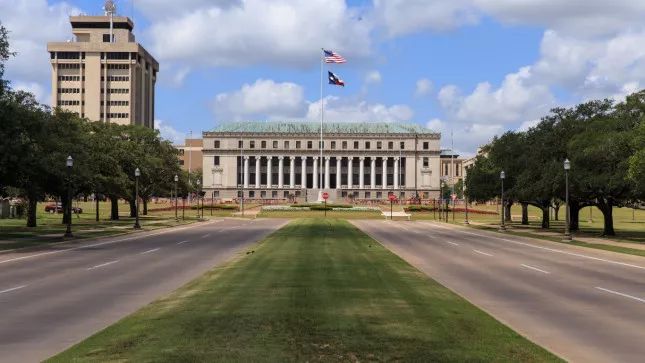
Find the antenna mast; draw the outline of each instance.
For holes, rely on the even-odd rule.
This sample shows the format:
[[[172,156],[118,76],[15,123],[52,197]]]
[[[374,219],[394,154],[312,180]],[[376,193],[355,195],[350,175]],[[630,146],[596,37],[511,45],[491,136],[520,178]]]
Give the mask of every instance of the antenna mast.
[[[104,4],[104,7],[105,15],[110,17],[110,31],[109,35],[110,39],[110,43],[112,43],[114,38],[113,33],[113,17],[116,12],[116,5],[115,5],[113,0],[106,0]]]

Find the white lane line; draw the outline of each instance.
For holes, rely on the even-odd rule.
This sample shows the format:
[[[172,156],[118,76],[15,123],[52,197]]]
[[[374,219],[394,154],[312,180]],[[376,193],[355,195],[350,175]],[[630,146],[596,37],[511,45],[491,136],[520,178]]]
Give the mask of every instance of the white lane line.
[[[92,270],[94,269],[103,267],[114,264],[119,262],[119,260],[116,260],[112,261],[101,264],[91,267],[87,268],[87,270]]]
[[[0,291],[0,294],[6,293],[14,291],[27,287],[29,285],[23,285],[16,287],[7,289],[5,290]]]
[[[184,240],[184,241],[177,242],[177,245],[181,245],[182,244],[190,242],[188,240]]]
[[[53,251],[34,254],[0,261],[0,264],[2,264],[38,257],[56,254],[88,248],[96,247],[106,245],[133,240],[150,237],[173,232],[184,231],[182,230],[198,227],[203,227],[209,224],[220,222],[218,221],[214,221],[212,222],[206,222],[203,224],[192,224],[185,227],[176,228],[172,228],[166,229],[156,233],[152,233],[144,235],[139,235],[131,237],[114,240],[92,244],[75,247],[59,250]]]
[[[445,242],[454,246],[459,246],[459,244],[454,242],[449,241],[445,241]]]
[[[617,265],[645,270],[645,266],[640,266],[622,262],[605,259],[567,251],[546,247],[538,246],[528,243],[521,242],[498,237],[489,234],[484,235],[465,231],[457,229],[458,231],[462,233],[480,237],[484,237],[496,239],[515,244],[529,247],[548,251],[578,257],[584,258],[592,260],[604,262]],[[438,228],[447,229],[453,231],[456,229],[452,229],[432,224],[429,224]]]
[[[150,253],[158,251],[161,248],[157,248],[153,249],[146,251],[140,253],[141,255]]]
[[[521,264],[521,266],[532,270],[540,272],[545,274],[549,274],[550,272],[544,270],[531,266],[525,264]]]
[[[628,298],[644,303],[645,303],[645,299],[640,298],[626,294],[611,290],[600,287],[595,287],[596,289],[610,293]]]
[[[473,251],[479,254],[480,254],[491,257],[494,255],[490,254],[474,249]]]
[[[202,238],[202,239],[210,237],[211,234],[209,233],[207,234],[206,234],[200,237]]]

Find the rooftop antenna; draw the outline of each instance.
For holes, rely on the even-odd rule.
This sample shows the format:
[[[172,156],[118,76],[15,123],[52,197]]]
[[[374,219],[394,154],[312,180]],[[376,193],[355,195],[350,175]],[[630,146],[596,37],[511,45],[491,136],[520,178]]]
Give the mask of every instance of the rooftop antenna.
[[[104,4],[104,7],[105,15],[110,17],[110,43],[114,42],[113,41],[113,17],[116,12],[116,6],[113,0],[106,0]]]

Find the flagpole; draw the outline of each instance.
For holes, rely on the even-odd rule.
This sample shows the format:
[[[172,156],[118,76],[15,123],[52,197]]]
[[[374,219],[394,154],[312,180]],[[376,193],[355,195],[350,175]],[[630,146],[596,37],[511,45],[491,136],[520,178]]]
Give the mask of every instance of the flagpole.
[[[324,56],[321,56],[320,89],[320,100],[321,104],[320,109],[320,141],[319,145],[320,153],[320,166],[318,169],[318,174],[319,184],[318,182],[319,189],[323,189],[322,186],[322,177],[323,155],[323,129],[324,111],[323,88],[323,76]],[[324,52],[323,48],[320,49]]]

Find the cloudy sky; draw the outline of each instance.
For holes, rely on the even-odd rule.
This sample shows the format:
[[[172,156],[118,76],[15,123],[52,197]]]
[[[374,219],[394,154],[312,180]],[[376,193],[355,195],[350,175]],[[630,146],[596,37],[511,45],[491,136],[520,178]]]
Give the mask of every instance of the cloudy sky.
[[[554,106],[567,105],[594,98],[612,97],[618,99],[645,86],[645,1],[625,0],[184,0],[116,0],[120,14],[135,18],[135,36],[162,64],[157,85],[157,125],[165,137],[178,141],[191,130],[196,133],[213,128],[219,122],[237,120],[320,119],[320,47],[333,49],[348,59],[348,63],[329,67],[347,83],[345,88],[324,85],[323,101],[326,121],[401,121],[419,123],[443,133],[443,145],[449,148],[452,131],[456,150],[464,154],[474,154],[476,147],[505,130],[527,128]],[[42,102],[49,103],[50,79],[46,42],[70,39],[71,31],[67,17],[72,13],[101,14],[102,0],[0,0],[0,20],[11,32],[10,41],[18,56],[8,64],[7,75],[14,87],[32,91]]]

